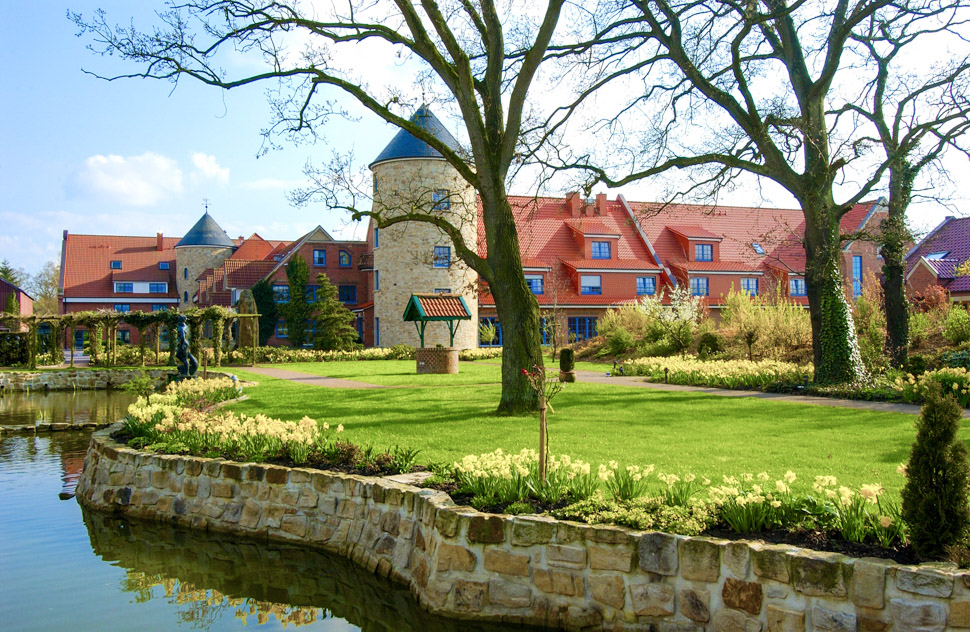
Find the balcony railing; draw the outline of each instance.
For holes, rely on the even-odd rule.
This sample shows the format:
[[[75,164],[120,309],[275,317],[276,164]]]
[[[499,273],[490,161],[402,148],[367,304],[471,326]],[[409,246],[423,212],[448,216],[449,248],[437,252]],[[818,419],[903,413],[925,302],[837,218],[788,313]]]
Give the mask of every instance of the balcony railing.
[[[366,253],[358,256],[358,270],[372,270],[374,267],[374,257],[372,253]]]

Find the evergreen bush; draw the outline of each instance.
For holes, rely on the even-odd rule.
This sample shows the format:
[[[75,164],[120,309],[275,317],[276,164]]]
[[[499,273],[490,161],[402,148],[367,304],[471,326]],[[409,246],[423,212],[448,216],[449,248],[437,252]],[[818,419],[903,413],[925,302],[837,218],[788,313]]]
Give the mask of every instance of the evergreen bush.
[[[919,554],[928,558],[941,558],[949,546],[961,541],[970,522],[970,509],[968,505],[968,451],[963,441],[957,439],[962,410],[954,397],[944,394],[939,384],[933,383],[927,389],[920,417],[917,423],[917,433],[907,468],[907,481],[902,492],[902,517],[907,525],[911,543]]]
[[[566,348],[560,352],[560,371],[567,372],[574,370],[574,350]]]
[[[703,359],[722,352],[725,346],[723,336],[713,332],[707,332],[700,336],[698,342],[698,355]]]

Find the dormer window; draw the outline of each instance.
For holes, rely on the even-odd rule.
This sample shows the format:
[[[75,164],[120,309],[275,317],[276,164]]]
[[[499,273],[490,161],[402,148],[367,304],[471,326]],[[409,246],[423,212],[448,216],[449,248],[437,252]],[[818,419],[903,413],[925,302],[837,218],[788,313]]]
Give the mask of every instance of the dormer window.
[[[923,257],[928,260],[937,260],[944,259],[948,254],[949,256],[949,251],[939,251],[928,254]]]
[[[118,260],[114,260],[110,261],[110,269],[117,270],[121,270],[122,268],[122,261]]]
[[[760,255],[765,255],[766,253],[765,249],[764,248],[761,243],[755,242],[751,244],[751,245],[755,252]]]
[[[707,262],[713,261],[713,244],[695,244],[695,260]]]
[[[611,259],[611,245],[609,241],[593,241],[592,244],[591,255],[592,259]]]
[[[170,268],[170,262],[166,261],[163,261],[158,263],[158,269],[161,270],[169,270]]]

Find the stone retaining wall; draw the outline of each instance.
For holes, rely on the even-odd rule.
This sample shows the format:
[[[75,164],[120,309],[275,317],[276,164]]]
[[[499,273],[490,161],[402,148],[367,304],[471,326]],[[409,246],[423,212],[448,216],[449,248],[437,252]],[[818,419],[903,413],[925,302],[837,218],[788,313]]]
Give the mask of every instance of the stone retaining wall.
[[[88,507],[198,528],[301,543],[344,555],[375,573],[406,584],[427,609],[454,617],[524,623],[576,630],[638,630],[656,632],[879,632],[920,632],[970,628],[970,574],[940,566],[907,567],[876,559],[856,559],[784,546],[635,531],[617,527],[586,525],[537,516],[496,516],[455,505],[446,494],[380,479],[303,469],[141,453],[113,442],[107,429],[94,433],[77,490],[79,500]]]
[[[142,376],[142,369],[65,369],[39,372],[0,372],[0,389],[15,391],[40,390],[91,390],[118,387]],[[144,369],[155,381],[157,386],[165,383],[170,375],[176,372],[171,368]]]

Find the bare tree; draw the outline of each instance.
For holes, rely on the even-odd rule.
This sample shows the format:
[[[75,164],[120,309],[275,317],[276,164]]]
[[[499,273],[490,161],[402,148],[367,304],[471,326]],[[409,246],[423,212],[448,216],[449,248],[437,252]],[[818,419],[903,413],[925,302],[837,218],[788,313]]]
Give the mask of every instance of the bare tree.
[[[958,0],[918,0],[902,3],[891,0],[764,0],[740,3],[729,0],[637,0],[628,3],[608,2],[599,17],[600,31],[581,46],[553,50],[558,56],[579,55],[596,73],[575,104],[561,110],[566,114],[610,83],[641,81],[637,97],[618,106],[614,116],[604,115],[600,130],[614,134],[633,127],[630,117],[637,116],[647,131],[639,134],[638,152],[618,152],[622,165],[585,156],[561,156],[561,166],[590,170],[594,179],[614,187],[683,168],[693,175],[687,192],[718,190],[745,173],[777,183],[799,202],[805,218],[806,280],[812,325],[816,382],[847,382],[865,378],[849,306],[844,296],[840,260],[841,218],[875,189],[889,166],[877,165],[844,199],[836,199],[835,187],[849,178],[847,171],[868,149],[855,129],[848,128],[831,112],[859,95],[842,89],[867,69],[853,68],[845,58],[847,49],[859,45],[853,37],[889,14],[901,24],[952,10]]]
[[[911,236],[906,226],[906,212],[914,196],[922,195],[940,199],[935,189],[923,195],[916,189],[920,175],[929,167],[938,166],[939,158],[948,150],[956,150],[970,157],[970,151],[959,143],[970,127],[970,56],[955,58],[935,66],[921,64],[917,71],[910,62],[907,72],[903,52],[912,50],[917,42],[925,48],[941,44],[937,40],[967,25],[967,16],[958,12],[955,3],[924,15],[897,8],[874,16],[851,36],[860,46],[861,63],[875,74],[862,91],[865,98],[845,105],[837,114],[849,113],[872,128],[871,141],[882,148],[888,173],[888,218],[883,221],[878,239],[884,263],[883,289],[887,328],[887,346],[892,364],[897,367],[906,366],[908,346],[908,309],[904,286],[905,256]]]
[[[257,3],[249,0],[188,0],[170,3],[150,32],[110,25],[102,11],[89,20],[79,15],[72,16],[95,50],[141,64],[141,70],[124,76],[177,80],[185,76],[226,90],[262,82],[279,82],[272,103],[277,117],[266,133],[298,134],[313,131],[337,112],[334,102],[322,100],[327,89],[347,94],[382,119],[406,130],[438,151],[475,191],[481,201],[487,256],[480,256],[476,244],[465,243],[460,229],[439,216],[419,209],[375,218],[380,228],[411,221],[431,222],[451,238],[458,256],[491,286],[504,334],[503,387],[499,411],[509,413],[536,408],[536,396],[520,369],[541,364],[537,303],[524,280],[515,221],[507,198],[507,179],[517,154],[524,117],[528,115],[529,94],[560,19],[564,0],[553,0],[525,7],[515,2],[452,0],[384,0],[308,5],[293,1]],[[359,61],[355,73],[340,70],[331,53],[356,51],[367,42],[379,42],[389,64],[404,56],[420,65],[423,79],[441,88],[460,113],[470,145],[470,156],[465,156],[395,111],[401,96],[366,86],[367,68]],[[236,78],[219,66],[222,55],[237,52],[263,55],[265,70]],[[296,54],[286,47],[300,34],[309,42]]]

